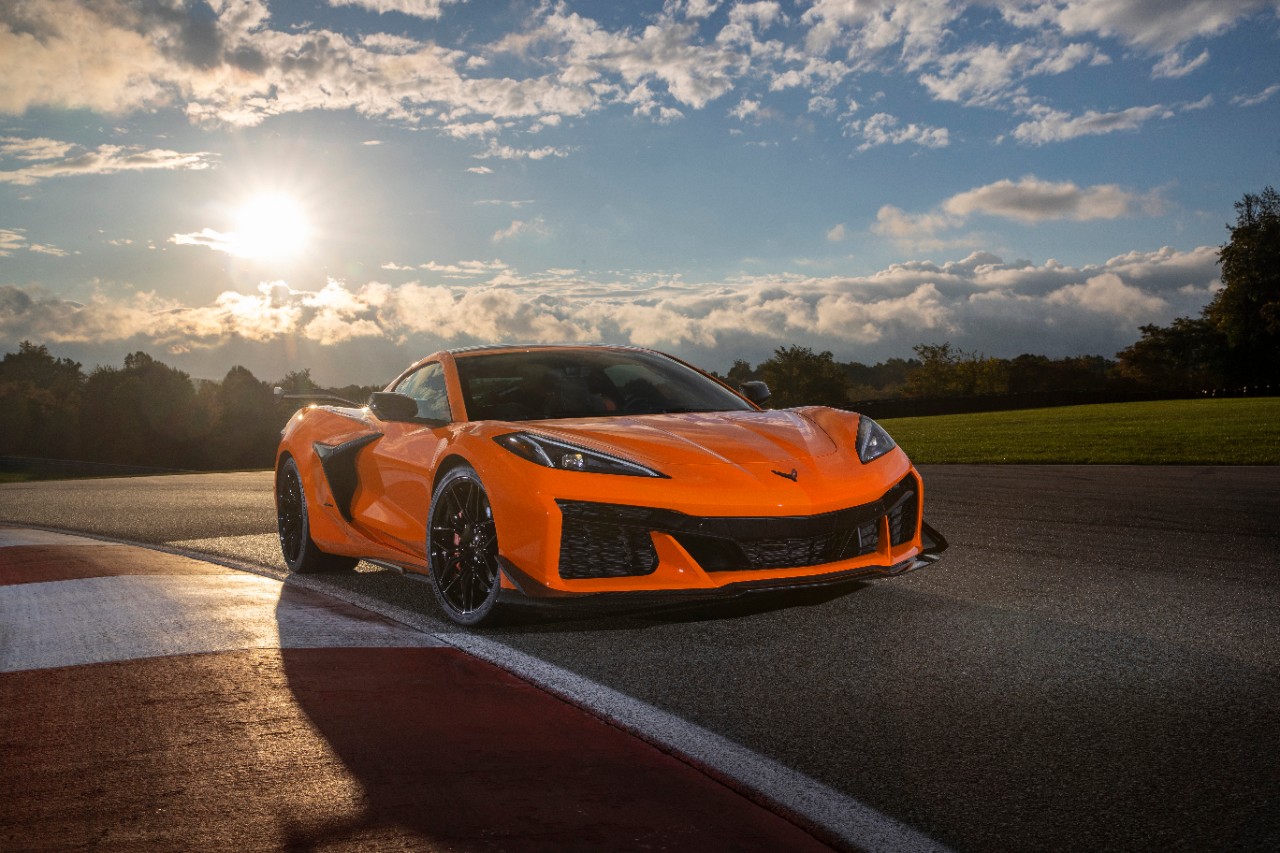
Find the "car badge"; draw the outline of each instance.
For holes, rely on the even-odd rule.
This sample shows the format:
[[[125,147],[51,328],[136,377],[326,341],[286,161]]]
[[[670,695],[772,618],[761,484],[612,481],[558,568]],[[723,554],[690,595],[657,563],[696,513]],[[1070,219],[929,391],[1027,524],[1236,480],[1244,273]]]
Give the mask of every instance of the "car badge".
[[[794,467],[789,473],[771,469],[774,474],[794,482],[798,482],[798,471]]]

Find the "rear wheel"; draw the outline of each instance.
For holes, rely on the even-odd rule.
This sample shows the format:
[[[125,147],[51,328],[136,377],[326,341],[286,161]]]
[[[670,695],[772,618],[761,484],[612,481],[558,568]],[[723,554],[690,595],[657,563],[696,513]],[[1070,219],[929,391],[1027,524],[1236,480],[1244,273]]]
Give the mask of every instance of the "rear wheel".
[[[498,564],[497,532],[487,495],[476,472],[470,466],[462,465],[447,473],[434,490],[429,515],[427,546],[432,588],[441,606],[453,621],[473,627],[493,618],[501,582],[501,574]]]
[[[358,562],[357,558],[330,554],[322,551],[310,537],[308,505],[299,470],[294,458],[287,458],[277,472],[275,494],[277,513],[278,532],[283,558],[290,571],[298,573],[332,572],[352,569]]]

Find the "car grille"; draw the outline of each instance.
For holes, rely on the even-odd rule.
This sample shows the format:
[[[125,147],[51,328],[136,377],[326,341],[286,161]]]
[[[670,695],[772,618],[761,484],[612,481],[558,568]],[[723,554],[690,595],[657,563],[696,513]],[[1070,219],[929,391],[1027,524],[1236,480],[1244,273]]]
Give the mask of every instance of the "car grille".
[[[918,523],[920,501],[918,497],[918,488],[914,488],[906,492],[910,499],[900,501],[888,512],[891,545],[898,546],[910,541],[914,538]],[[914,481],[914,477],[908,478]]]
[[[706,572],[801,568],[837,562],[877,552],[879,545],[880,520],[887,515],[891,545],[898,546],[914,539],[918,524],[920,497],[919,485],[914,475],[909,475],[878,500],[868,504],[813,516],[758,517],[695,517],[673,511],[627,506],[557,500],[564,516],[560,555],[560,575],[567,579],[635,576],[651,574],[659,563],[649,533],[655,531],[671,534]]]
[[[563,501],[559,502],[563,517],[559,561],[561,577],[569,579],[605,578],[648,575],[657,569],[658,559],[648,528],[642,524],[635,524],[635,507],[615,506],[612,520],[602,520],[594,509],[604,505]]]

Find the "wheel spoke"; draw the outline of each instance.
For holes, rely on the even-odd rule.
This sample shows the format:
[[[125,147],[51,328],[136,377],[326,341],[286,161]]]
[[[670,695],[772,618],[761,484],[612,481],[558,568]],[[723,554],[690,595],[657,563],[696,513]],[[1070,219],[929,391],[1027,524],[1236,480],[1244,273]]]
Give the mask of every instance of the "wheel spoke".
[[[429,527],[428,548],[431,567],[442,602],[457,615],[464,616],[482,608],[492,593],[498,576],[496,568],[497,536],[488,499],[479,483],[467,476],[452,481],[438,497]]]
[[[278,494],[278,526],[281,543],[287,561],[293,561],[297,559],[302,550],[305,533],[305,501],[301,488],[301,483],[296,469],[286,468],[283,472]]]

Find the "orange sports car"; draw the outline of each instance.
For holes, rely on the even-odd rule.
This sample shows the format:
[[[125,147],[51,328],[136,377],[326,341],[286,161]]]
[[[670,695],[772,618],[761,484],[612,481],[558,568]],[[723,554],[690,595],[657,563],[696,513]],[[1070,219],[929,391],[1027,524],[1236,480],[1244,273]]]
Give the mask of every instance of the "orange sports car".
[[[361,559],[427,579],[447,616],[467,626],[484,622],[508,599],[549,599],[643,593],[701,596],[827,583],[870,574],[896,574],[935,561],[947,543],[922,521],[922,478],[883,428],[864,415],[823,407],[763,410],[769,391],[763,382],[747,383],[737,391],[678,359],[649,350],[618,346],[491,346],[438,352],[413,365],[365,405],[307,405],[287,422],[277,456],[275,489],[280,543],[291,572],[349,570]]]

